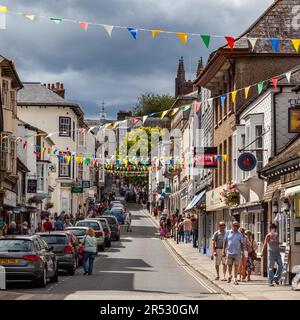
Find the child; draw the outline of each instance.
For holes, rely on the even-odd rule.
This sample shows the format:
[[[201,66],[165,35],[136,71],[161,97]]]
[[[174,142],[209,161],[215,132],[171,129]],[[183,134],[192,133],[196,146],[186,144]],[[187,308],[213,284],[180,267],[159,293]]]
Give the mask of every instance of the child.
[[[160,232],[160,236],[162,240],[165,239],[167,231],[166,223],[164,222],[161,223]]]

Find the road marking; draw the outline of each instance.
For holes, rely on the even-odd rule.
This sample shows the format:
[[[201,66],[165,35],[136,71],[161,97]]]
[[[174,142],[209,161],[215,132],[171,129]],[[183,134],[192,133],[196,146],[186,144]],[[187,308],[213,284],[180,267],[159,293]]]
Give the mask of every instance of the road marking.
[[[28,300],[35,296],[37,294],[24,294],[19,297],[14,300]]]

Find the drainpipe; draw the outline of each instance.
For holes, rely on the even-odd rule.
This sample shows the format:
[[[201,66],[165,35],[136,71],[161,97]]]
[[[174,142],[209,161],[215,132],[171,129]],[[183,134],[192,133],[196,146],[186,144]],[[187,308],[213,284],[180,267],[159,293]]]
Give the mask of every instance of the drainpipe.
[[[277,152],[277,134],[276,117],[276,96],[281,93],[282,93],[282,87],[279,87],[279,91],[277,88],[276,92],[273,93],[271,97],[272,101],[272,105],[273,121],[273,136],[274,154],[271,156],[276,156]]]

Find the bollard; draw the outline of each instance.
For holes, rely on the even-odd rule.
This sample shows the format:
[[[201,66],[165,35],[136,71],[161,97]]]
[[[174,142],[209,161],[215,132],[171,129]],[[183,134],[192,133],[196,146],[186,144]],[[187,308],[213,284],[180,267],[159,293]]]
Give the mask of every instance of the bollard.
[[[6,274],[5,267],[1,266],[0,267],[0,290],[6,290]]]

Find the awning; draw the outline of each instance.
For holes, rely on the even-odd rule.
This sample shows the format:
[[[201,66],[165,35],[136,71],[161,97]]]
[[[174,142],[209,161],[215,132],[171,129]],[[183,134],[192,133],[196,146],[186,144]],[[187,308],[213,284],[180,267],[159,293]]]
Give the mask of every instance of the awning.
[[[191,210],[196,206],[198,202],[202,199],[206,192],[206,190],[203,191],[198,194],[199,195],[194,196],[194,197],[187,207],[185,208],[184,212]]]
[[[289,188],[288,187],[285,191],[285,195],[286,197],[290,196],[294,196],[296,194],[300,193],[300,185],[297,186]]]

